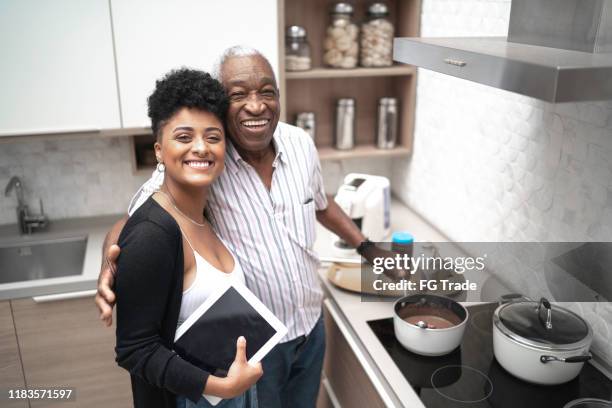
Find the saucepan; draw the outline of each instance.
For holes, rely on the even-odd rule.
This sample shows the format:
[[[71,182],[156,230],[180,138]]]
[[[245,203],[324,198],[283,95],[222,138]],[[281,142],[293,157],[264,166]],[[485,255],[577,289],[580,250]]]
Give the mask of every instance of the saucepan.
[[[592,398],[579,398],[581,399],[573,400],[566,404],[563,408],[612,408],[612,401],[600,399]]]
[[[565,383],[575,378],[581,370],[585,362],[592,358],[589,352],[593,336],[590,325],[582,318],[573,312],[560,306],[553,306],[543,297],[539,302],[533,301],[521,301],[502,304],[495,310],[493,318],[493,344],[495,357],[502,367],[518,378],[535,384],[550,385]]]
[[[414,353],[426,356],[439,356],[449,353],[458,347],[462,341],[469,315],[467,309],[459,303],[446,297],[427,294],[418,294],[400,298],[394,305],[394,316],[393,316],[395,335],[397,339],[405,348]]]

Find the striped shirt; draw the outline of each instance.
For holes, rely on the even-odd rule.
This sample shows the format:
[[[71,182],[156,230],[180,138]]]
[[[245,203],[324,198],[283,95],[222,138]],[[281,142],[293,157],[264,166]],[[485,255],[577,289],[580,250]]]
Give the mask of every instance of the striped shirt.
[[[300,128],[279,122],[273,137],[276,154],[270,191],[266,188],[255,169],[242,159],[232,144],[227,144],[225,170],[212,186],[208,201],[207,216],[216,232],[227,244],[242,266],[247,286],[288,328],[288,334],[282,341],[288,341],[310,332],[321,314],[322,291],[317,279],[318,258],[313,249],[316,222],[315,211],[326,209],[327,203],[318,156],[311,138]],[[154,173],[153,177],[143,185],[130,204],[130,214],[151,194],[161,186],[163,175]]]

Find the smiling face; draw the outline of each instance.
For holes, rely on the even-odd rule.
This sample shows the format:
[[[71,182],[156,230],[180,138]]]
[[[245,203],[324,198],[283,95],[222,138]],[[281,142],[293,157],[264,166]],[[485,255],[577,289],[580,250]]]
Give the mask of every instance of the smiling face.
[[[222,122],[213,113],[197,109],[182,108],[167,121],[161,128],[161,138],[155,145],[155,150],[158,160],[164,163],[166,180],[189,187],[200,187],[209,186],[222,172],[224,168],[225,146],[225,139]]]
[[[247,152],[261,152],[270,148],[273,135],[279,120],[280,112],[279,94],[274,74],[268,62],[260,56],[235,56],[225,61],[221,70],[222,82],[230,101],[227,117],[227,127],[230,138],[238,149]]]

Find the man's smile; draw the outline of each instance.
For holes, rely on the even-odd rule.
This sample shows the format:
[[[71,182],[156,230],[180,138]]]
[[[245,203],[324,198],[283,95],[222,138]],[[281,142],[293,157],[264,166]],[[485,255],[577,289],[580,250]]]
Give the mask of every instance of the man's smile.
[[[258,130],[262,129],[267,126],[270,121],[269,119],[251,119],[247,120],[241,121],[241,124],[245,127],[252,130]]]

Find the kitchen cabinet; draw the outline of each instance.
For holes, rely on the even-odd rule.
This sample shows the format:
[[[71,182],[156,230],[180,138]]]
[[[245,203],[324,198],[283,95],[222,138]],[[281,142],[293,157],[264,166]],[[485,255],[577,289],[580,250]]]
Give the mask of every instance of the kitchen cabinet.
[[[30,388],[43,387],[70,387],[75,389],[76,401],[53,403],[54,407],[86,406],[91,408],[126,407],[132,406],[131,388],[129,374],[124,370],[117,366],[114,360],[115,332],[114,328],[105,328],[98,318],[98,313],[92,297],[39,303],[30,298],[11,301],[13,315],[26,382]],[[48,401],[31,400],[29,405],[33,408],[49,405]]]
[[[315,140],[321,160],[363,157],[383,157],[397,155],[407,155],[411,153],[414,119],[416,80],[416,68],[409,65],[397,65],[381,68],[334,69],[322,67],[323,41],[330,18],[329,12],[333,2],[326,0],[305,1],[301,0],[281,0],[280,10],[285,11],[279,15],[279,31],[283,34],[287,25],[299,25],[305,27],[310,48],[313,70],[297,72],[281,72],[280,80],[283,97],[282,104],[286,122],[293,123],[297,113],[305,111],[316,112],[316,136]],[[375,148],[378,99],[384,96],[396,97],[399,101],[399,125],[397,147],[388,151]],[[336,99],[347,97],[356,99],[355,149],[347,151],[339,151],[333,148],[333,139]],[[391,0],[386,2],[390,11],[390,18],[395,28],[395,36],[419,37],[421,0]],[[374,2],[370,0],[358,0],[351,2],[354,7],[353,21],[359,24],[365,18],[367,6]],[[280,59],[281,67],[284,68],[284,36],[281,36]]]
[[[324,316],[326,335],[326,350],[324,364],[324,375],[340,407],[365,407],[374,408],[379,407],[384,408],[385,404],[374,387],[337,324],[326,305]]]
[[[149,127],[150,123],[147,113],[147,98],[154,89],[155,82],[171,69],[186,66],[210,71],[223,50],[234,45],[245,44],[260,50],[271,62],[278,74],[279,42],[277,19],[278,10],[277,0],[228,0],[221,2],[194,0],[167,1],[157,0],[121,0],[111,2],[118,78],[124,127]]]
[[[9,389],[23,389],[25,384],[19,352],[10,304],[7,300],[0,303],[0,382],[3,388],[2,392],[4,393]],[[27,400],[4,400],[7,394],[2,394],[2,406],[6,408],[18,408],[28,407]]]
[[[23,0],[2,1],[0,8],[0,49],[2,53],[2,63],[0,67],[0,88],[3,94],[0,100],[0,136],[45,133],[52,133],[117,128],[121,126],[114,63],[113,45],[109,5],[107,0],[59,0],[51,1]]]

